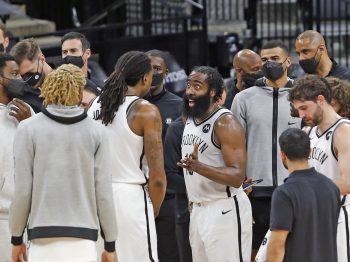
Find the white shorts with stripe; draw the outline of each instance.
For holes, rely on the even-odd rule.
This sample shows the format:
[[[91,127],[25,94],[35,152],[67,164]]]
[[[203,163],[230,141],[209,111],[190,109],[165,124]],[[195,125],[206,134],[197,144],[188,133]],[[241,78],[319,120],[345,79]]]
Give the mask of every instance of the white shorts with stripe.
[[[157,247],[157,241],[155,223],[153,206],[147,190],[143,186],[123,183],[113,183],[113,189],[117,223],[117,230],[116,249],[118,262],[126,262],[130,261],[145,262],[158,262]]]
[[[268,230],[260,246],[256,256],[255,258],[255,262],[266,262],[267,260],[267,249],[269,241],[271,235],[271,231],[269,230]]]
[[[190,221],[190,241],[193,257],[193,262],[215,262],[219,261],[232,262],[250,262],[252,243],[252,214],[250,201],[243,190],[239,190],[237,195],[232,197],[199,204],[193,204]]]
[[[0,219],[0,261],[5,262],[10,262],[12,261],[11,254],[12,254],[11,235],[9,229],[9,223],[7,219]]]
[[[346,203],[346,205],[341,207],[341,208],[338,221],[337,236],[337,246],[338,262],[350,262],[350,248],[349,244],[350,244],[349,238],[350,214],[350,207],[349,203]],[[349,198],[349,196],[346,197]]]

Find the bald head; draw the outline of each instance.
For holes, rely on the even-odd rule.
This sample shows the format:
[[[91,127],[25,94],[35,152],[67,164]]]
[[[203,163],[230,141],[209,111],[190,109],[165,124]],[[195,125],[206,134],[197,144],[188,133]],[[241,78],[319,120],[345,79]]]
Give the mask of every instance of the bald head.
[[[233,66],[236,70],[241,68],[244,72],[249,73],[253,73],[261,69],[261,59],[259,55],[253,51],[249,49],[243,49],[236,54],[233,60]]]
[[[312,30],[307,30],[299,35],[296,39],[295,46],[295,50],[298,57],[299,63],[305,72],[309,74],[316,74],[324,77],[327,76],[330,71],[332,66],[332,62],[329,57],[328,53],[323,36],[319,32]]]
[[[251,86],[254,84],[255,80],[251,83],[250,84],[242,85],[242,81],[245,76],[255,76],[259,79],[258,73],[261,69],[262,65],[262,63],[261,59],[259,55],[253,51],[249,49],[243,49],[236,54],[233,60],[233,66],[235,70],[236,74],[236,81],[237,79],[236,87],[240,90]]]
[[[325,45],[325,41],[323,37],[319,32],[312,30],[307,30],[302,33],[297,37],[296,42],[309,42],[309,45],[312,47],[321,45]]]

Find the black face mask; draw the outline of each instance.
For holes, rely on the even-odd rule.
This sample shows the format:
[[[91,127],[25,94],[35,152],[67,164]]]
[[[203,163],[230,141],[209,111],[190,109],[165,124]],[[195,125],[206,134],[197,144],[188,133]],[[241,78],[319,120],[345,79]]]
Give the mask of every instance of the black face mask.
[[[10,99],[22,97],[24,93],[25,87],[28,86],[27,82],[24,81],[20,79],[12,79],[4,78],[6,79],[10,82],[8,84],[4,84],[5,89],[7,94]]]
[[[163,74],[158,73],[154,73],[156,74],[153,74],[151,86],[153,87],[157,87],[161,85],[163,82]]]
[[[210,106],[210,90],[208,90],[208,91],[205,95],[195,97],[187,96],[185,92],[184,97],[183,110],[184,116],[198,118],[205,114],[206,113]],[[189,99],[191,99],[195,101],[195,103],[194,107],[189,107]]]
[[[40,72],[39,74],[39,58],[38,60],[38,64],[37,71],[34,73],[27,73],[23,75],[22,74],[22,79],[29,85],[33,87],[37,85],[43,78],[44,77],[43,72]],[[42,69],[43,71],[43,68]]]
[[[285,70],[284,70],[282,65],[284,62],[283,63],[267,61],[264,65],[263,64],[262,71],[263,73],[266,78],[272,81],[274,81],[278,79],[283,75]]]
[[[41,73],[37,72],[35,73],[28,73],[22,76],[23,80],[29,85],[33,87],[37,85],[37,83],[39,83],[43,76],[42,71]]]
[[[256,80],[264,76],[263,72],[262,71],[258,71],[254,73],[245,73],[242,77],[241,83],[242,89],[242,90],[246,89],[255,85]]]
[[[317,49],[315,56],[311,58],[302,60],[299,60],[300,67],[301,66],[305,73],[310,74],[316,73],[315,72],[317,67],[320,61],[321,58],[321,56],[317,62],[316,57],[318,51]]]
[[[3,43],[0,43],[0,52],[5,52],[5,49]]]
[[[84,60],[83,60],[82,56],[73,56],[67,55],[67,56],[63,58],[64,64],[72,64],[80,68],[82,68],[84,64]]]

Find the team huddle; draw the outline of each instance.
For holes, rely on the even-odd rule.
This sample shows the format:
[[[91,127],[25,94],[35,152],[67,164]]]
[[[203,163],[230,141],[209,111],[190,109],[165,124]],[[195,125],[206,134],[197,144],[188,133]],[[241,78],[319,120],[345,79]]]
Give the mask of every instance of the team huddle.
[[[91,54],[82,34],[70,33],[62,39],[62,53],[67,57],[65,63],[52,71],[34,40],[24,40],[16,44],[9,54],[0,53],[0,129],[2,150],[0,157],[0,261],[71,261],[136,262],[149,261],[214,262],[285,261],[350,262],[349,220],[350,168],[350,101],[342,102],[350,96],[350,70],[339,65],[329,57],[323,37],[315,31],[306,31],[296,38],[296,49],[301,67],[306,74],[294,80],[287,75],[292,62],[287,48],[281,41],[270,41],[263,45],[259,55],[247,49],[238,52],[233,61],[237,79],[226,83],[217,70],[208,66],[194,67],[187,78],[183,99],[168,92],[163,84],[168,71],[164,52],[155,49],[147,52],[130,51],[121,56],[101,89],[87,74],[87,59]],[[189,215],[189,221],[175,224],[175,200],[183,203],[180,210]],[[73,48],[68,45],[78,39],[82,52],[78,59],[68,54]]]

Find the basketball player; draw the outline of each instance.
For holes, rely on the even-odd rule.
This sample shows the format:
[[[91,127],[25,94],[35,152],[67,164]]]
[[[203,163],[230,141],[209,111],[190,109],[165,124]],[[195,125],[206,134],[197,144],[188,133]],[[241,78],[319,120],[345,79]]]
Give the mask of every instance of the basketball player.
[[[112,155],[114,162],[112,178],[115,204],[117,215],[117,233],[116,248],[119,262],[130,261],[158,261],[157,250],[157,242],[155,226],[155,218],[158,214],[160,207],[165,195],[166,183],[163,160],[162,139],[162,123],[159,111],[156,106],[140,98],[148,94],[152,80],[152,71],[150,59],[145,53],[136,51],[129,51],[119,58],[114,71],[106,81],[103,93],[94,102],[89,110],[89,115],[101,120],[104,125],[110,130],[109,139],[113,149]]]
[[[309,160],[311,165],[319,172],[333,180],[338,187],[342,196],[342,208],[339,217],[337,238],[338,262],[350,261],[349,256],[349,219],[348,219],[350,207],[349,205],[350,201],[348,194],[350,194],[350,121],[340,116],[336,113],[331,105],[331,88],[325,79],[315,75],[309,75],[297,80],[290,92],[289,99],[304,121],[306,125],[310,126],[309,135],[311,143],[311,155]]]
[[[184,113],[187,117],[182,140],[182,158],[178,165],[184,168],[184,174],[189,200],[193,206],[190,221],[190,240],[194,262],[235,261],[250,261],[252,238],[252,221],[251,206],[248,198],[241,186],[245,176],[246,154],[245,138],[243,129],[230,111],[219,106],[217,102],[221,97],[224,87],[221,75],[214,68],[202,66],[194,68],[187,81],[187,86],[184,98]]]

